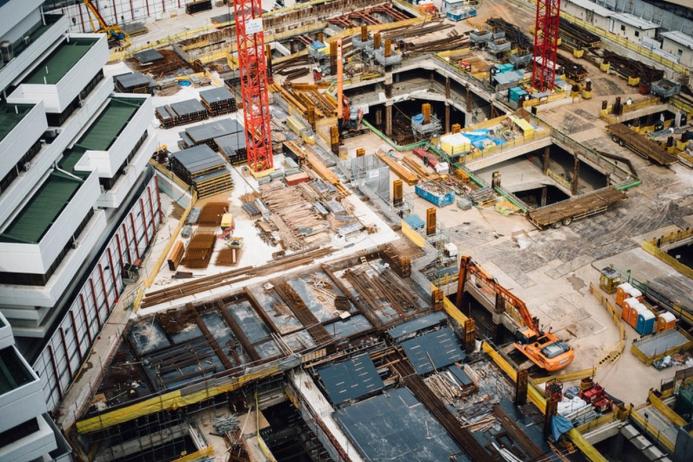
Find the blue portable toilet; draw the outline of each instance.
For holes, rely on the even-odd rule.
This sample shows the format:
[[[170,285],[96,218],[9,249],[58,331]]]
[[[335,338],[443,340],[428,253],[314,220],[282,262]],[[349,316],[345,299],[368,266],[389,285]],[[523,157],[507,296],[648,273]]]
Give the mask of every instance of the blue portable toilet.
[[[643,307],[638,311],[638,315],[635,330],[641,335],[646,335],[651,334],[654,330],[656,316],[648,309]]]

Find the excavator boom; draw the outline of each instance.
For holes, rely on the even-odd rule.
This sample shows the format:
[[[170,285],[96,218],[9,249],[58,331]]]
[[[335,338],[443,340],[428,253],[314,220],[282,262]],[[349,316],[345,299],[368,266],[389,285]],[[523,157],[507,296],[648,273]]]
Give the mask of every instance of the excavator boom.
[[[460,268],[458,277],[457,306],[461,307],[465,291],[465,284],[473,277],[476,282],[477,286],[483,286],[482,291],[489,297],[495,296],[497,307],[501,302],[504,311],[515,310],[526,330],[513,333],[522,335],[523,340],[514,343],[514,347],[525,355],[531,362],[545,370],[552,372],[565,368],[574,361],[574,350],[554,333],[550,332],[542,332],[536,318],[532,317],[524,301],[519,298],[500,284],[467,256],[462,256],[460,263]],[[517,316],[509,316],[518,323]]]

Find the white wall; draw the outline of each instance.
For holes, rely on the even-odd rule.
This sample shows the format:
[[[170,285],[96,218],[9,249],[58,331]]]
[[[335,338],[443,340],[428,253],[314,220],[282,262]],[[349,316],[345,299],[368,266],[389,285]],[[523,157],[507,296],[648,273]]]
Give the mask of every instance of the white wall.
[[[615,18],[612,18],[612,32],[617,35],[624,37],[631,41],[638,44],[643,37],[647,37],[654,38],[656,33],[656,29],[641,30],[632,26],[622,22]]]
[[[33,64],[38,61],[40,56],[46,51],[52,48],[58,40],[60,36],[66,33],[68,29],[68,18],[64,16],[50,27],[36,40],[27,48],[23,50],[20,54],[7,63],[0,70],[0,90],[5,88],[23,72]],[[0,11],[0,18],[2,13]]]
[[[34,187],[46,174],[55,161],[57,161],[65,150],[88,125],[96,113],[100,109],[108,95],[113,91],[113,80],[109,78],[104,78],[83,102],[82,107],[75,111],[63,124],[59,136],[50,144],[44,145],[41,150],[31,162],[31,168],[26,172],[22,172],[6,190],[0,192],[0,223],[4,222],[29,196]]]
[[[107,61],[109,54],[106,35],[100,34],[72,34],[71,38],[92,38],[97,40],[68,72],[55,84],[22,84],[8,97],[8,102],[43,102],[47,112],[62,113],[102,68]]]
[[[25,18],[40,6],[43,2],[43,0],[12,0],[0,7],[0,37],[4,37],[9,32]]]
[[[47,123],[44,110],[42,103],[38,103],[25,114],[19,123],[2,139],[0,139],[0,153],[2,153],[2,158],[0,164],[0,178],[4,178],[10,171],[14,169],[19,160],[26,154],[29,149],[39,138],[47,128]]]
[[[662,36],[663,40],[662,49],[667,52],[675,56],[681,57],[678,62],[684,66],[693,67],[693,50],[672,40]],[[679,50],[681,50],[682,54],[679,54]]]

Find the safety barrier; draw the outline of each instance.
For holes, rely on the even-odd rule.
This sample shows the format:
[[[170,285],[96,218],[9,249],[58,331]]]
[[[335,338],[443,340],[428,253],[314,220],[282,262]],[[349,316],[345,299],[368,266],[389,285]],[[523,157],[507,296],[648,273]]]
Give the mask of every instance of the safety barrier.
[[[213,447],[207,445],[206,447],[176,459],[172,462],[193,462],[199,460],[205,459],[213,456],[215,452]]]
[[[676,426],[685,426],[688,422],[678,414],[666,404],[664,403],[660,397],[651,390],[648,395],[648,401],[662,414],[668,419]]]
[[[76,423],[76,430],[82,434],[96,431],[136,419],[136,418],[166,410],[173,410],[204,401],[220,394],[235,391],[250,382],[272,376],[282,370],[278,365],[270,365],[263,369],[243,375],[219,380],[210,379],[203,384],[196,385],[166,393],[146,399],[140,402],[105,412],[99,415],[81,420]],[[216,381],[218,385],[205,388],[205,384],[212,381]],[[190,389],[197,389],[189,393],[185,392]],[[218,383],[224,380],[226,383]]]
[[[619,331],[619,340],[616,344],[598,363],[599,366],[613,362],[621,356],[625,350],[626,334],[621,318],[615,306],[611,303],[606,295],[596,286],[590,283],[590,291],[600,302],[603,307],[606,308],[610,315],[612,321]]]
[[[424,237],[415,230],[407,223],[403,219],[401,222],[401,230],[404,235],[413,243],[419,247],[423,249],[426,245],[426,241]]]
[[[674,445],[672,441],[667,438],[661,431],[661,430],[644,418],[638,413],[631,409],[630,416],[633,421],[645,432],[652,438],[663,446],[672,454],[674,450]]]
[[[645,240],[641,245],[644,250],[667,264],[677,271],[690,279],[693,279],[693,269],[682,263],[661,249],[651,242]]]

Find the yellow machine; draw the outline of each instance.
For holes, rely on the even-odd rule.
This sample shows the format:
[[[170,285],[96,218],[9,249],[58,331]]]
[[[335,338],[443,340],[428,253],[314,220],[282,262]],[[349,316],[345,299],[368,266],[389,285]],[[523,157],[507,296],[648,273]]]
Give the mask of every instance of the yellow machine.
[[[122,29],[118,24],[112,25],[107,24],[97,7],[93,4],[91,0],[82,0],[89,13],[89,19],[92,30],[93,30],[99,33],[106,33],[108,37],[109,48],[124,48],[130,46],[130,38]],[[94,24],[92,16],[95,17],[99,25],[98,29]]]

